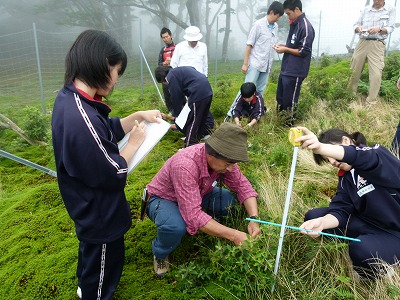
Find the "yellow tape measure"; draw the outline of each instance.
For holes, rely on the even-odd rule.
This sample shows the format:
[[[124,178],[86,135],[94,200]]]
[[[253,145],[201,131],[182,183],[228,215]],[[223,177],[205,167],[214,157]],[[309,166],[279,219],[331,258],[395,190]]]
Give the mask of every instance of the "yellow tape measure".
[[[292,127],[294,128],[290,128],[288,136],[290,143],[294,146],[299,146],[302,144],[299,142],[295,142],[295,140],[302,136],[302,131],[300,129],[296,128]]]

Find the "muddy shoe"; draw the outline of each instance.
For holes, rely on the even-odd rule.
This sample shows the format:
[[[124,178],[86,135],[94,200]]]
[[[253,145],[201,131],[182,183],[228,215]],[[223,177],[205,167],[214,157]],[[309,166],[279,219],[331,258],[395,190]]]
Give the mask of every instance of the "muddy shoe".
[[[162,277],[168,272],[169,268],[169,261],[167,256],[165,259],[159,259],[154,256],[154,270],[156,274],[157,277]]]

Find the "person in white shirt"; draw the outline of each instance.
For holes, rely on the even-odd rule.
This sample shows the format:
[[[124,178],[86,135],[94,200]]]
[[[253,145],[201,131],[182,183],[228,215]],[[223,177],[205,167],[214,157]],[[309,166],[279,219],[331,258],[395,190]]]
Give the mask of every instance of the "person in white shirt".
[[[277,22],[284,13],[283,4],[278,1],[274,1],[268,8],[266,16],[254,22],[247,38],[243,64],[241,69],[242,73],[246,75],[244,82],[253,82],[256,86],[256,90],[262,97],[268,81],[269,74],[271,70],[275,51],[272,47],[278,43],[278,32],[279,30]],[[233,110],[236,104],[236,100],[239,99],[241,93],[239,91],[230,108],[225,119],[227,122],[232,116]]]
[[[174,53],[171,60],[170,65],[172,68],[184,66],[190,66],[194,67],[197,71],[203,74],[208,78],[208,66],[207,47],[205,43],[199,41],[203,36],[200,32],[199,28],[195,26],[190,26],[185,29],[184,41],[176,45]]]

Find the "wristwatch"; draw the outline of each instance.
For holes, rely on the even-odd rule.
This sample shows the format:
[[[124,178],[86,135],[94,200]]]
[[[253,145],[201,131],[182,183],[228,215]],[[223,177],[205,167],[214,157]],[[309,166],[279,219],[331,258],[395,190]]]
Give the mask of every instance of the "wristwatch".
[[[248,217],[251,219],[257,220],[260,220],[260,217],[256,215]]]

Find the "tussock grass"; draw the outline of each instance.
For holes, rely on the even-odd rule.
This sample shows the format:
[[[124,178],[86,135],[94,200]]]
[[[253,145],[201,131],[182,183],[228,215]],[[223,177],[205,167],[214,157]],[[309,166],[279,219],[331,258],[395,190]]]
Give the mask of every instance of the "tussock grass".
[[[123,275],[114,299],[283,299],[400,299],[400,267],[394,267],[391,277],[384,277],[376,281],[359,281],[354,275],[345,243],[324,238],[312,239],[296,231],[286,230],[278,276],[273,273],[279,238],[280,228],[262,225],[262,236],[236,248],[231,243],[202,234],[184,237],[181,245],[170,255],[172,269],[162,280],[154,278],[152,267],[153,263],[151,244],[157,230],[149,219],[138,221],[141,191],[167,159],[183,146],[179,133],[169,132],[129,177],[125,191],[133,213],[133,225],[126,235],[126,259]],[[78,243],[73,224],[65,209],[54,178],[0,157],[0,299],[77,299],[75,293],[77,284],[75,276]],[[275,95],[276,83],[271,79],[267,87],[265,98],[268,111],[259,124],[249,131],[249,162],[239,166],[259,193],[260,218],[281,224],[294,148],[287,140],[288,129],[280,126],[280,121],[275,112]],[[350,132],[362,131],[369,142],[390,146],[399,118],[400,104],[398,99],[381,99],[375,107],[368,109],[359,98],[332,99],[333,93],[329,91],[327,99],[320,99],[309,90],[315,85],[311,73],[303,87],[301,101],[306,104],[298,124],[317,132],[336,126]],[[313,207],[327,206],[336,189],[337,171],[328,165],[316,166],[310,151],[299,149],[288,219],[288,225],[299,226],[303,221],[304,213]],[[219,75],[217,85],[213,86],[214,78],[209,76],[215,92],[212,108],[217,124],[221,123],[243,80],[239,70],[241,63],[226,66],[227,74]],[[142,98],[139,89],[117,89],[108,101],[114,109],[112,114],[124,116],[135,110],[157,108],[166,111],[150,85]],[[18,136],[3,129],[0,133],[0,148],[54,169],[51,147],[33,147],[21,142]],[[240,207],[226,221],[229,226],[243,230],[247,227],[246,215]],[[348,66],[347,62],[329,66],[324,73],[339,78]],[[12,117],[13,111],[19,120],[18,111],[7,106],[7,101],[0,101],[0,107]],[[274,283],[276,288],[273,294],[271,288]]]

